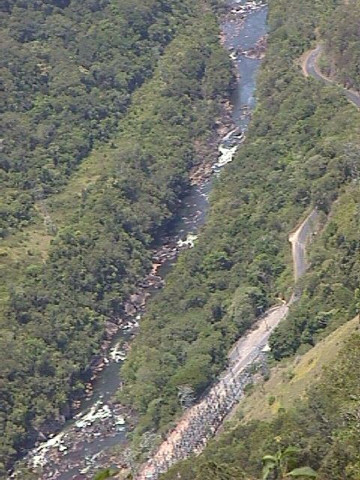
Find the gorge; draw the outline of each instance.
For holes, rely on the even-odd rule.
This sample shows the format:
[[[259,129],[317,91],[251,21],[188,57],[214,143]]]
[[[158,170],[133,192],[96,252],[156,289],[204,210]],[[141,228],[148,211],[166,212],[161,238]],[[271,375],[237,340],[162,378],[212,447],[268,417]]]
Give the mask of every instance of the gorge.
[[[129,315],[123,322],[118,333],[112,339],[104,365],[96,376],[89,399],[82,403],[81,410],[71,422],[58,434],[29,453],[26,460],[33,469],[40,469],[43,479],[69,480],[76,477],[87,478],[101,465],[107,465],[107,451],[118,444],[126,444],[127,423],[124,418],[126,411],[114,401],[113,397],[121,385],[121,364],[125,357],[131,337],[135,335],[145,309],[145,304],[157,291],[181,249],[190,247],[206,219],[208,200],[213,180],[212,176],[204,177],[199,185],[194,185],[190,193],[183,201],[183,206],[170,238],[154,256],[153,272],[141,283],[146,285],[134,296],[136,306],[129,305]],[[219,156],[217,162],[212,165],[213,176],[217,176],[232,159],[239,145],[243,141],[255,102],[256,74],[261,61],[257,58],[250,58],[244,54],[234,54],[241,49],[245,51],[255,47],[266,34],[266,5],[256,2],[235,2],[228,6],[229,12],[225,15],[221,25],[223,41],[235,64],[237,79],[232,101],[232,120],[234,127],[225,136],[219,147]]]

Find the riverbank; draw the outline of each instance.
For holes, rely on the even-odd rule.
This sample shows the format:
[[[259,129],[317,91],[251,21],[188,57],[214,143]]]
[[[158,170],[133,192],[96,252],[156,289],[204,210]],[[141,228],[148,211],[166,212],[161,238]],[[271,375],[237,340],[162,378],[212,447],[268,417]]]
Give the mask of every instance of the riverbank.
[[[194,228],[198,228],[204,223],[207,207],[207,199],[211,186],[211,177],[230,161],[236,149],[236,143],[243,141],[238,130],[233,131],[234,138],[228,135],[228,129],[233,130],[230,121],[229,105],[225,103],[224,108],[225,112],[222,120],[219,124],[220,132],[226,139],[226,144],[222,145],[217,155],[213,155],[213,161],[216,160],[216,167],[209,169],[208,165],[201,164],[194,173],[193,184],[194,182],[193,195],[184,201],[186,213],[183,219],[177,227],[176,238],[166,242],[158,251],[154,252],[151,272],[140,283],[136,291],[125,305],[126,318],[122,319],[119,325],[112,321],[107,324],[107,336],[105,345],[104,355],[95,366],[97,372],[97,379],[94,383],[94,392],[90,404],[94,401],[97,406],[94,412],[96,416],[100,410],[100,419],[105,406],[113,407],[110,401],[109,382],[112,381],[110,390],[117,391],[113,376],[126,356],[129,343],[136,332],[151,291],[155,292],[162,288],[163,281],[162,274],[171,264],[181,250],[191,247],[196,239]],[[125,437],[125,433],[112,430],[106,433],[97,431],[96,419],[93,424],[88,426],[89,436],[84,432],[76,431],[76,426],[70,426],[76,437],[74,442],[68,437],[60,437],[60,442],[49,446],[57,452],[58,458],[50,465],[44,465],[44,470],[48,472],[49,477],[43,474],[43,478],[73,478],[76,472],[82,471],[81,475],[89,475],[98,463],[100,449],[102,458],[101,463],[107,465],[105,450],[122,442]],[[107,421],[114,429],[118,413],[115,409]],[[248,110],[251,105],[245,110],[247,100],[240,106],[244,114],[243,121],[248,123],[249,119]],[[52,453],[48,453],[47,446],[43,444],[41,450],[43,458],[52,458]],[[128,336],[125,342],[121,339],[120,346],[116,336],[124,333]],[[71,453],[71,449],[66,448],[66,441],[76,446],[75,452]],[[87,441],[93,434],[97,435],[94,442],[89,445]],[[54,465],[57,461],[63,465],[59,468]],[[60,474],[60,469],[64,472],[64,465],[68,473]],[[87,415],[86,410],[77,421]],[[78,451],[82,451],[82,455],[78,455]],[[219,142],[214,142],[212,148]],[[87,390],[91,392],[90,385]],[[89,405],[90,409],[95,405]]]
[[[73,401],[70,414],[73,418],[63,432],[54,436],[30,452],[26,460],[30,466],[41,473],[42,478],[70,478],[74,475],[85,475],[95,467],[95,463],[101,455],[93,450],[109,448],[125,440],[125,433],[136,419],[130,410],[114,402],[113,393],[121,387],[121,380],[111,379],[111,389],[107,383],[112,375],[118,378],[118,371],[130,348],[131,341],[138,331],[139,323],[147,302],[164,285],[164,277],[179,253],[184,250],[192,247],[196,238],[194,231],[202,225],[206,215],[208,191],[211,187],[211,178],[214,172],[212,167],[219,157],[218,146],[220,136],[232,129],[232,121],[228,102],[223,102],[221,108],[221,117],[216,121],[217,131],[205,145],[198,143],[197,152],[202,161],[197,164],[190,173],[192,185],[192,194],[183,201],[182,221],[175,224],[173,235],[164,239],[164,244],[153,251],[151,271],[138,283],[135,290],[123,306],[124,314],[121,318],[107,319],[104,340],[101,346],[101,354],[93,359],[87,370],[88,382],[86,386],[87,399],[84,403],[79,400]],[[95,443],[96,447],[87,448]]]
[[[270,308],[253,326],[248,333],[241,337],[230,350],[228,356],[230,366],[220,375],[219,379],[204,396],[201,401],[186,411],[175,427],[156,451],[142,467],[136,476],[137,480],[156,479],[163,473],[167,472],[174,464],[195,454],[200,454],[205,448],[209,439],[215,436],[224,421],[231,416],[238,402],[245,394],[247,386],[259,379],[259,371],[267,372],[267,364],[268,340],[281,321],[285,319],[288,314],[290,305],[299,298],[300,294],[295,289],[289,302]],[[305,272],[307,267],[306,248],[316,230],[318,212],[313,210],[288,238],[292,246],[292,251],[295,285]]]
[[[129,431],[136,422],[136,415],[128,408],[117,403],[108,392],[99,393],[97,384],[107,370],[119,370],[131,347],[131,341],[136,336],[141,318],[145,311],[147,302],[163,287],[166,273],[181,252],[193,246],[196,239],[194,231],[203,223],[206,212],[194,209],[194,197],[184,198],[185,215],[179,225],[175,225],[173,234],[164,239],[164,244],[153,251],[151,271],[138,283],[134,292],[123,305],[124,315],[120,318],[107,320],[104,339],[101,346],[101,355],[94,357],[88,368],[87,376],[91,378],[86,384],[86,401],[74,400],[71,407],[72,419],[65,430],[42,443],[33,451],[29,453],[25,462],[36,471],[40,470],[42,479],[68,479],[78,471],[82,476],[94,471],[100,459],[106,466],[108,458],[105,452],[93,453],[84,453],[84,447],[98,438],[102,448],[111,447],[125,441],[125,432]],[[217,120],[218,131],[202,150],[204,161],[196,166],[190,174],[194,192],[198,198],[207,201],[209,181],[214,173],[213,167],[219,157],[218,145],[220,134],[232,128],[231,119],[227,102],[223,102],[223,121]],[[125,459],[116,465],[123,466]],[[187,214],[191,206],[191,215]],[[121,381],[117,387],[121,388]],[[58,429],[60,425],[53,425]],[[18,478],[15,474],[12,478]]]

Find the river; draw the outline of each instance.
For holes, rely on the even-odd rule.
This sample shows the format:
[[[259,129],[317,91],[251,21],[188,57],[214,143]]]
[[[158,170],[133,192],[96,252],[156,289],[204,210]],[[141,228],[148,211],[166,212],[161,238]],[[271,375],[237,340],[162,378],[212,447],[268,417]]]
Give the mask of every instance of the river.
[[[145,311],[145,299],[147,303],[162,285],[168,272],[172,269],[179,251],[193,246],[199,230],[205,221],[209,206],[209,197],[214,179],[231,159],[244,139],[255,103],[256,74],[264,48],[260,41],[266,33],[267,7],[258,3],[232,0],[229,4],[229,12],[225,15],[221,25],[223,41],[235,65],[238,79],[232,98],[232,115],[235,128],[224,137],[220,143],[218,161],[212,166],[213,174],[199,185],[193,186],[189,194],[185,199],[170,239],[156,255],[153,271],[149,275],[140,293],[136,308],[129,305],[128,317],[112,340],[104,359],[105,367],[98,374],[92,386],[92,395],[82,402],[80,413],[66,424],[60,433],[30,451],[25,460],[26,464],[37,472],[38,479],[49,480],[70,480],[91,479],[95,470],[101,465],[109,466],[107,462],[108,454],[114,446],[125,445],[128,428],[125,411],[113,401],[114,394],[121,388],[121,366],[132,338],[136,334],[141,317]]]

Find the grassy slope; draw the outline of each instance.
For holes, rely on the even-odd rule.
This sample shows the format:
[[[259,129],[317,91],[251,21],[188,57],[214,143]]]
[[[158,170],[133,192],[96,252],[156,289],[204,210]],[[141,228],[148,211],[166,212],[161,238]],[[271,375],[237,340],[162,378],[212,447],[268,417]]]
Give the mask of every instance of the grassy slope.
[[[329,365],[346,341],[355,331],[359,330],[359,315],[352,320],[337,329],[331,334],[318,343],[315,347],[303,355],[282,362],[271,369],[270,379],[255,386],[254,390],[240,402],[235,413],[235,417],[241,418],[241,422],[246,422],[252,420],[266,420],[271,418],[278,413],[279,408],[283,408],[287,409],[293,406],[297,401],[306,397],[306,391],[310,385],[315,384],[321,372],[325,366]],[[276,399],[270,406],[269,401],[272,396]]]
[[[225,425],[225,429],[211,442],[200,456],[178,463],[163,476],[164,480],[202,480],[207,477],[213,480],[235,479],[253,480],[261,478],[262,462],[263,455],[274,454],[278,451],[284,451],[289,445],[298,449],[288,465],[289,469],[307,465],[316,470],[318,480],[358,480],[360,472],[360,426],[358,421],[359,401],[359,344],[360,336],[359,315],[341,327],[296,360],[271,370],[271,379],[264,385],[259,385],[241,403],[237,416]],[[272,407],[267,403],[270,396],[276,397]],[[290,372],[292,380],[285,380]]]

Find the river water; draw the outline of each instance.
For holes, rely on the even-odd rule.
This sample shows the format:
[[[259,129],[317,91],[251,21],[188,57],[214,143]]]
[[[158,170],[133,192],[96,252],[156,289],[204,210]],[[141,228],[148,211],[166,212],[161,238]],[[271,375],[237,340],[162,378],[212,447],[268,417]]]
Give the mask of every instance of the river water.
[[[70,480],[91,479],[95,470],[101,465],[109,466],[107,452],[111,452],[111,447],[125,445],[126,441],[127,425],[123,409],[113,401],[114,394],[121,388],[121,366],[131,339],[137,332],[139,321],[145,310],[144,301],[141,306],[130,313],[120,329],[111,342],[110,349],[105,358],[106,366],[98,375],[94,383],[91,397],[84,401],[81,406],[81,412],[72,420],[68,422],[60,433],[31,451],[25,459],[27,465],[36,471],[39,479],[48,480]],[[267,6],[241,1],[230,1],[229,10],[221,25],[224,43],[235,65],[238,78],[232,98],[232,115],[235,128],[224,137],[219,146],[219,158],[213,169],[214,175],[204,180],[201,185],[194,186],[184,200],[183,205],[171,236],[171,251],[176,253],[184,248],[191,248],[196,240],[197,233],[205,221],[209,206],[208,198],[212,188],[213,180],[233,157],[243,140],[255,103],[256,72],[261,61],[253,50],[257,43],[266,33]],[[158,269],[153,272],[156,287],[160,287],[168,273],[176,261],[176,254],[165,255],[170,251],[165,248],[164,260]],[[157,288],[147,285],[145,290],[147,301],[156,294]]]

